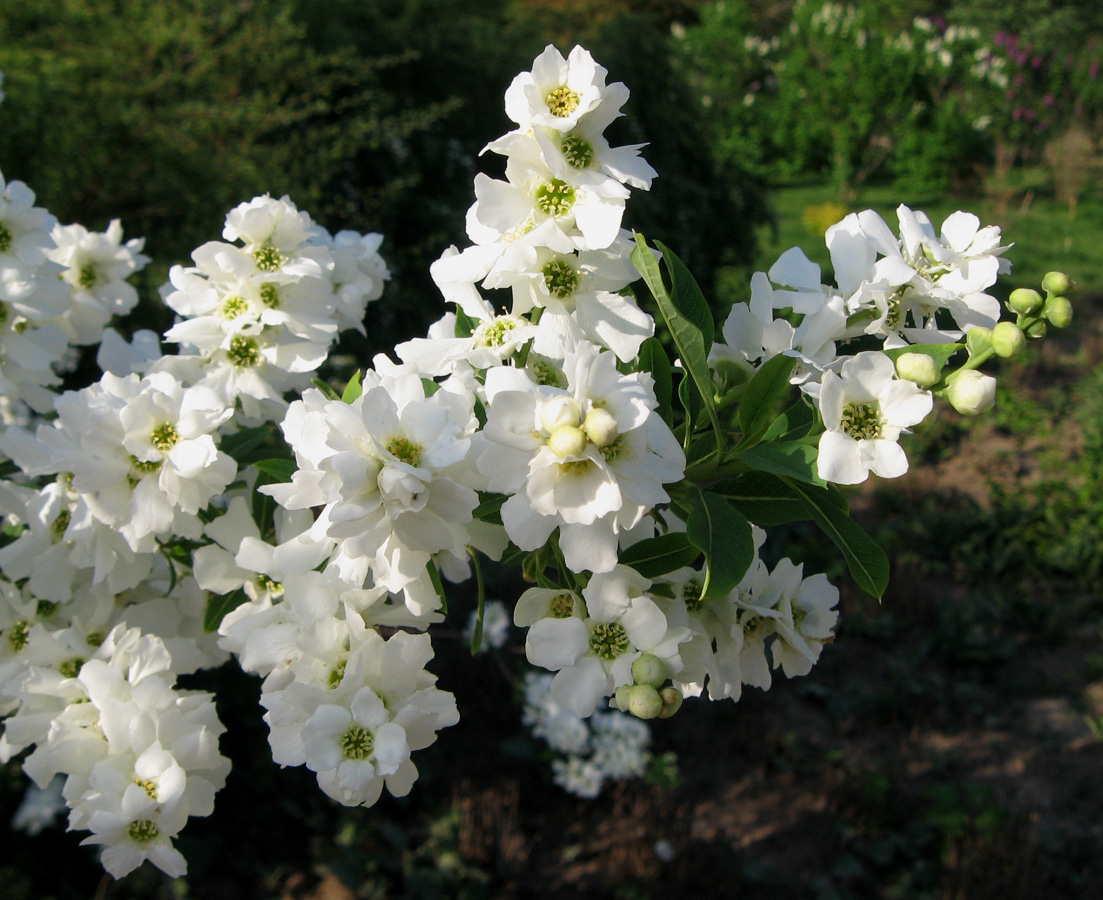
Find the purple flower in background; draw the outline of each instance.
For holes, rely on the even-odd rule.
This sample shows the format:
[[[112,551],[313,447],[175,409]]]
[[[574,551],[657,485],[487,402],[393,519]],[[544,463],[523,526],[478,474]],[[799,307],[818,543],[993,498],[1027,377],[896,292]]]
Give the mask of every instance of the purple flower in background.
[[[1093,79],[1097,78],[1099,74],[1100,69],[1100,65],[1098,59],[1093,59],[1089,69],[1089,76]]]

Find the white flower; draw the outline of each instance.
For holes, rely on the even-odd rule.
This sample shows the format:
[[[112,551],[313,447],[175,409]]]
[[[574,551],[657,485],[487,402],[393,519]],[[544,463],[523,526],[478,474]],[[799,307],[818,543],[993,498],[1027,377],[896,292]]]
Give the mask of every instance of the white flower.
[[[532,70],[516,76],[505,94],[506,114],[524,130],[536,125],[562,132],[570,132],[581,119],[600,105],[608,104],[618,109],[628,97],[622,85],[605,86],[606,70],[595,63],[591,55],[581,47],[575,46],[567,59],[551,44],[533,62]]]
[[[895,378],[895,366],[890,358],[876,351],[858,353],[843,363],[840,373],[828,372],[823,376],[819,402],[826,430],[819,441],[818,471],[821,478],[838,484],[855,484],[864,481],[870,472],[883,477],[898,477],[908,470],[907,458],[896,441],[903,430],[922,421],[930,412],[933,404],[931,395],[913,383]]]

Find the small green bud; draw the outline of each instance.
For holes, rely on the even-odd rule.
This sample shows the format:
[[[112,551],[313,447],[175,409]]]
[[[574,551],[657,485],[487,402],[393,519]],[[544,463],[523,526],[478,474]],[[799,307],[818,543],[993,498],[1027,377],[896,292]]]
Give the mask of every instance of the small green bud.
[[[993,330],[991,341],[994,352],[999,356],[1006,358],[1010,358],[1022,352],[1026,345],[1026,339],[1021,328],[1013,322],[1005,321],[997,323]]]
[[[970,357],[985,353],[991,349],[992,330],[983,326],[976,326],[968,330],[966,337],[966,347]]]
[[[557,456],[562,459],[572,456],[580,456],[585,450],[587,441],[586,434],[578,427],[571,425],[560,425],[552,433],[547,442],[549,449]]]
[[[659,716],[663,707],[663,701],[655,687],[645,684],[637,684],[630,688],[628,707],[630,713],[642,719],[651,719]]]
[[[933,387],[941,378],[941,370],[934,359],[926,354],[913,352],[909,352],[901,355],[896,362],[896,369],[900,378],[914,383],[924,388]]]
[[[659,714],[659,718],[668,718],[674,715],[681,707],[683,700],[683,695],[676,688],[668,687],[659,692],[663,703],[662,709]]]
[[[617,438],[617,421],[605,408],[594,408],[589,411],[583,424],[582,429],[590,440],[598,447],[604,447],[612,443]]]
[[[644,684],[649,685],[657,689],[666,679],[668,674],[667,668],[664,662],[652,654],[644,653],[632,663],[632,676],[635,684]]]
[[[1054,296],[1049,299],[1045,308],[1045,316],[1049,323],[1059,328],[1068,327],[1072,320],[1073,311],[1071,302],[1064,296]]]
[[[1042,286],[1044,290],[1056,295],[1064,295],[1073,292],[1077,286],[1065,273],[1054,271],[1046,273],[1042,280]]]
[[[955,410],[963,415],[970,416],[978,415],[994,406],[996,389],[996,379],[971,369],[960,372],[949,384],[946,394],[948,400]]]
[[[1013,312],[1024,316],[1034,314],[1041,310],[1044,303],[1042,296],[1038,291],[1027,288],[1019,288],[1011,292],[1008,302],[1008,305]]]
[[[632,685],[622,685],[616,689],[613,699],[613,706],[626,713],[629,709],[629,704]]]
[[[1038,340],[1044,338],[1047,333],[1047,322],[1040,320],[1036,320],[1028,324],[1024,330],[1027,338],[1031,340]]]

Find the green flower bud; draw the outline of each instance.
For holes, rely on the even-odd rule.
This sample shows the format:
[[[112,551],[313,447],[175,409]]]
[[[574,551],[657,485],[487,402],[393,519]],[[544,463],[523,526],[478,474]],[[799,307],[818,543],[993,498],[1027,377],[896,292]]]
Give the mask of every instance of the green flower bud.
[[[992,330],[986,327],[980,326],[976,326],[968,330],[966,337],[966,347],[970,357],[985,353],[991,348]]]
[[[613,706],[626,713],[629,709],[629,704],[632,685],[623,685],[616,689],[613,699]]]
[[[548,439],[547,444],[550,450],[562,460],[570,456],[580,456],[585,450],[587,441],[586,434],[579,428],[573,425],[559,425],[552,433]]]
[[[598,447],[604,447],[612,443],[617,438],[617,421],[605,408],[594,408],[589,411],[582,428],[590,440]]]
[[[637,684],[630,688],[628,707],[630,713],[642,719],[649,719],[658,717],[663,708],[663,701],[655,687],[645,684]]]
[[[659,714],[659,718],[668,718],[674,715],[681,707],[683,700],[683,696],[680,691],[672,687],[668,687],[659,692],[663,703],[662,709]]]
[[[1073,292],[1077,286],[1065,273],[1054,271],[1046,273],[1042,280],[1042,286],[1044,290],[1056,295],[1063,295]]]
[[[1045,316],[1049,323],[1059,328],[1065,328],[1071,323],[1073,311],[1071,302],[1064,296],[1054,296],[1049,299],[1045,308]]]
[[[946,395],[952,407],[962,415],[971,416],[977,415],[989,409],[995,404],[996,379],[971,369],[962,371],[949,384]]]
[[[896,369],[900,378],[915,383],[921,387],[926,388],[931,387],[941,379],[941,370],[934,359],[927,354],[912,352],[908,352],[901,355],[896,362]]]
[[[1044,338],[1047,333],[1047,323],[1041,320],[1037,320],[1032,322],[1024,329],[1026,337],[1031,340],[1038,340]]]
[[[666,679],[668,674],[667,668],[664,662],[652,654],[644,653],[632,663],[632,676],[635,684],[644,684],[649,685],[657,689]]]
[[[1004,321],[999,323],[993,328],[991,341],[994,352],[999,356],[1006,358],[1010,358],[1022,352],[1026,345],[1026,339],[1021,327],[1009,321]]]
[[[1042,296],[1038,291],[1027,288],[1019,288],[1011,292],[1008,303],[1009,308],[1015,313],[1026,316],[1034,314],[1041,310],[1044,303]]]

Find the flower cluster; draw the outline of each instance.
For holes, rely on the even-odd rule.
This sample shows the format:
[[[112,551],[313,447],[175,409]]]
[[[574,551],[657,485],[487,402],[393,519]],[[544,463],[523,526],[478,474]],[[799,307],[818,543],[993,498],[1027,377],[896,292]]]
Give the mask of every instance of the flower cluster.
[[[24,185],[7,185],[0,206],[0,350],[8,399],[51,418],[17,425],[8,406],[0,448],[21,474],[0,486],[0,511],[7,525],[0,550],[0,759],[26,751],[25,769],[42,789],[61,776],[71,828],[89,831],[109,872],[120,877],[147,859],[174,876],[185,869],[173,842],[190,816],[209,815],[229,764],[218,753],[219,724],[209,695],[178,690],[175,677],[234,658],[259,680],[274,761],[311,770],[325,794],[350,807],[408,793],[419,773],[413,756],[458,720],[457,702],[426,668],[435,655],[428,630],[446,619],[445,584],[477,576],[472,645],[506,639],[511,621],[525,632],[526,660],[550,673],[526,679],[526,720],[559,754],[554,779],[580,796],[594,796],[604,780],[639,776],[647,762],[647,719],[670,719],[688,696],[738,700],[744,685],[768,689],[774,672],[805,676],[834,635],[839,591],[787,559],[767,561],[763,527],[809,518],[837,543],[860,587],[879,597],[888,578],[885,556],[848,517],[845,497],[833,486],[907,471],[899,436],[931,413],[935,395],[970,415],[989,405],[995,382],[977,368],[993,355],[1010,356],[1071,316],[1068,278],[1051,273],[1042,289],[1012,293],[1009,321],[988,291],[1005,266],[1000,232],[958,212],[937,231],[925,216],[901,206],[899,236],[871,211],[849,215],[826,232],[837,286],[796,248],[752,279],[749,302],[734,305],[718,337],[705,297],[674,253],[621,229],[630,187],[647,189],[654,174],[635,146],[611,147],[603,134],[629,97],[581,47],[566,57],[550,46],[509,86],[504,104],[517,128],[487,146],[505,157],[505,180],[477,176],[466,249],[448,248],[431,273],[453,311],[337,389],[320,380],[307,387],[342,329],[363,329],[364,312],[388,278],[378,235],[328,234],[287,198],[258,197],[230,211],[222,234],[172,270],[161,297],[180,316],[164,338],[180,352],[163,356],[157,336],[139,331],[130,344],[104,326],[136,299],[125,279],[145,263],[140,242],[123,243],[117,222],[101,235],[55,226]],[[90,387],[53,396],[66,345],[99,340],[103,377]],[[508,612],[484,600],[483,558],[517,567],[531,584]],[[653,296],[675,359],[627,286],[640,275]],[[484,292],[509,288],[512,306],[499,314]]]
[[[597,797],[606,782],[644,777],[649,760],[650,731],[644,721],[614,709],[596,712],[588,718],[580,717],[556,701],[551,692],[552,675],[530,671],[524,679],[523,721],[535,736],[545,741],[551,750],[562,756],[552,761],[553,781],[569,793],[585,798]]]

